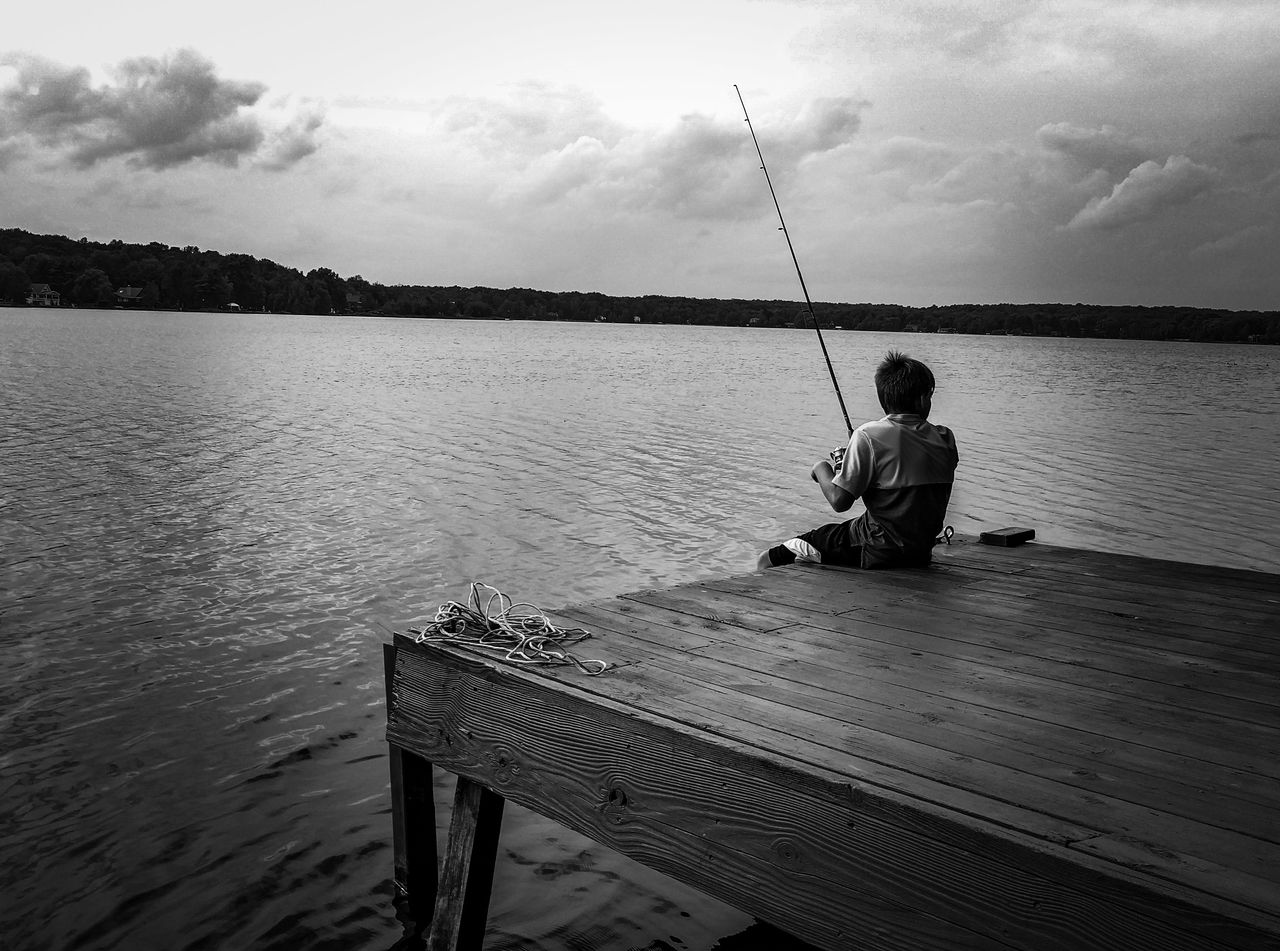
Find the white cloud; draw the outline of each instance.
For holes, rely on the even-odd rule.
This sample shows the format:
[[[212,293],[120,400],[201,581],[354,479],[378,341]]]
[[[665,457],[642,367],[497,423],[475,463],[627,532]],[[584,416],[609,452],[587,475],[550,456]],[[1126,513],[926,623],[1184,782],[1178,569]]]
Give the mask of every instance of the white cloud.
[[[1169,208],[1185,204],[1205,193],[1213,186],[1215,170],[1194,162],[1182,155],[1171,156],[1163,165],[1153,161],[1147,161],[1133,169],[1125,179],[1114,187],[1109,195],[1092,199],[1067,225],[1067,229],[1092,229],[1113,230],[1156,217]]]
[[[499,200],[545,205],[567,197],[576,190],[589,185],[599,185],[609,162],[608,148],[598,139],[584,134],[559,150],[548,152],[535,158],[523,168],[499,182],[495,193]]]
[[[622,135],[622,127],[606,115],[599,100],[593,95],[578,88],[538,82],[523,82],[511,87],[506,97],[449,97],[435,105],[434,114],[439,133],[469,145],[489,160],[509,156],[537,157],[558,150],[584,136],[611,145]]]
[[[273,171],[285,170],[318,150],[319,146],[316,136],[324,121],[323,111],[314,106],[299,113],[270,137],[257,163],[260,167]]]
[[[768,209],[768,194],[747,128],[740,120],[719,120],[703,114],[687,114],[663,129],[626,129],[604,116],[597,107],[563,91],[543,90],[531,103],[520,90],[521,109],[513,103],[482,100],[452,101],[440,118],[443,131],[464,136],[478,152],[471,176],[489,178],[494,199],[511,206],[542,205],[572,199],[577,211],[601,214],[652,212],[709,220],[754,217]],[[865,103],[848,98],[824,98],[809,102],[759,132],[774,182],[789,180],[804,161],[847,145],[857,133]]]

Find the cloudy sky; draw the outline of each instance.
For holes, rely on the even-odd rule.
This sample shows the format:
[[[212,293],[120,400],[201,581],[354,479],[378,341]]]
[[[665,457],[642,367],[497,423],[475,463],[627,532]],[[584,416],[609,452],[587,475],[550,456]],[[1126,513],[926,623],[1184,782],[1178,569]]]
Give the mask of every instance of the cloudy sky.
[[[793,300],[800,290],[733,85],[744,96],[814,300],[913,303],[1048,301],[1280,309],[1280,4],[1273,0],[684,0],[413,1],[225,0],[208,6],[136,0],[124,5],[76,1],[9,8],[0,40],[0,227],[245,252],[306,270],[322,266],[372,281]]]

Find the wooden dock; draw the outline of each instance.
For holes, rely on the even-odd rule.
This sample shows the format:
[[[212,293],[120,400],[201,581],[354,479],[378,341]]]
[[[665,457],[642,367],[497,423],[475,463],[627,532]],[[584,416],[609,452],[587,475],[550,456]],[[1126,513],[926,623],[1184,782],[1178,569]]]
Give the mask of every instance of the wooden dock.
[[[956,538],[925,571],[873,572],[799,565],[620,597],[553,613],[557,623],[595,632],[576,652],[618,665],[596,678],[570,667],[520,668],[454,647],[429,647],[399,633],[387,648],[388,734],[392,755],[397,881],[432,927],[431,947],[481,947],[503,801],[514,801],[824,949],[1207,951],[1280,948],[1280,576],[1046,546],[994,547]],[[446,857],[436,860],[431,764],[460,776]]]

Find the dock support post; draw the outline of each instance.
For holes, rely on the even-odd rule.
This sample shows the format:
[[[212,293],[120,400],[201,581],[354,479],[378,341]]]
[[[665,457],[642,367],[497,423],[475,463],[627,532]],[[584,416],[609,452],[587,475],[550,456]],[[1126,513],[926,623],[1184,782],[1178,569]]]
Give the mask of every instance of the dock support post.
[[[427,944],[429,951],[480,951],[484,939],[500,830],[505,799],[479,784],[459,776],[440,887]]]
[[[389,762],[391,789],[395,885],[407,901],[410,914],[421,931],[430,922],[438,891],[438,868],[432,764],[420,756],[389,743]],[[388,708],[393,703],[393,684],[396,652],[394,645],[384,645],[384,668]]]

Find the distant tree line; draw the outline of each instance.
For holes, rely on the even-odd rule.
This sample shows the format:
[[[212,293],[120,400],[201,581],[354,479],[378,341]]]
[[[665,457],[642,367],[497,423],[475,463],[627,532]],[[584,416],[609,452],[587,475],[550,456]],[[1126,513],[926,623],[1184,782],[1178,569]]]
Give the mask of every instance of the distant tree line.
[[[63,306],[110,307],[121,304],[121,288],[134,288],[141,292],[127,299],[130,306],[152,309],[217,311],[235,307],[246,311],[310,314],[350,313],[347,294],[360,299],[372,289],[360,276],[344,279],[324,267],[306,273],[247,255],[204,251],[192,246],[178,248],[156,243],[128,244],[118,240],[102,243],[51,235],[37,235],[16,229],[0,229],[0,301],[19,303],[29,298],[32,285],[46,284],[60,295]]]
[[[812,327],[806,307],[796,301],[688,298],[663,296],[615,297],[593,292],[555,292],[530,289],[376,284],[358,275],[345,279],[326,267],[305,272],[244,254],[231,254],[158,244],[102,243],[0,228],[0,303],[26,303],[35,285],[46,285],[60,295],[63,305],[209,311],[233,309],[262,313],[369,315],[773,327]],[[925,307],[864,303],[822,303],[814,306],[823,329],[935,332],[1261,343],[1280,344],[1280,312],[1071,304],[962,304]]]

